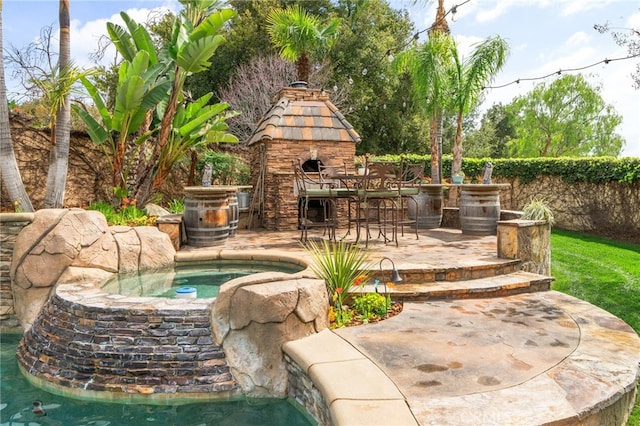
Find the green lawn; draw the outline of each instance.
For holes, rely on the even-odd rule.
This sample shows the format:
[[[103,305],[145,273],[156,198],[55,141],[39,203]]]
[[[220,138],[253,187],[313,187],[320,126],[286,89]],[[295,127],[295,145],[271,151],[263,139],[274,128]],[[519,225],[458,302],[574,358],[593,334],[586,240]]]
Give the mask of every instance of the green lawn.
[[[568,231],[554,230],[551,236],[551,275],[557,279],[551,287],[555,290],[566,293],[591,303],[606,310],[627,322],[640,335],[640,245],[619,242]],[[627,425],[640,426],[640,399],[636,405]]]

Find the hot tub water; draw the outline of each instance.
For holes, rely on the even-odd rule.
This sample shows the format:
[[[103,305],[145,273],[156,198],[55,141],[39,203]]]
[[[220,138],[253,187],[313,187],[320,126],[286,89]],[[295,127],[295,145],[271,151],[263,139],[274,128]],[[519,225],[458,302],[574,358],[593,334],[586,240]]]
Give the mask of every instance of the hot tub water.
[[[303,267],[291,263],[255,261],[246,260],[244,261],[219,261],[190,265],[178,266],[172,269],[131,274],[121,274],[104,283],[101,287],[106,292],[130,296],[165,297],[176,298],[176,290],[185,287],[196,288],[197,298],[215,298],[221,285],[233,279],[261,272],[274,272],[293,273],[301,271]]]

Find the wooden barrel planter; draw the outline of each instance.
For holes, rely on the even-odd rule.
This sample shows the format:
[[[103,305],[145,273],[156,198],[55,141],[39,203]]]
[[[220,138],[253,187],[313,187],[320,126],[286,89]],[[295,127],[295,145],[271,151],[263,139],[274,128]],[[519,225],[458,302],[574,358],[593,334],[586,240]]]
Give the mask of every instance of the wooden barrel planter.
[[[185,194],[184,221],[187,237],[187,244],[191,246],[202,247],[214,246],[222,244],[226,241],[229,236],[230,229],[229,224],[229,194],[231,190],[229,186],[212,186],[210,187],[185,187]]]
[[[417,202],[415,203],[409,201],[407,205],[409,218],[416,221],[416,226],[420,229],[432,229],[440,227],[443,214],[443,185],[431,184],[421,186],[420,191],[414,198]]]
[[[469,184],[467,185],[461,185],[461,190],[459,210],[460,224],[461,230],[463,234],[476,235],[497,235],[497,223],[500,217],[500,187],[505,186],[498,184]]]

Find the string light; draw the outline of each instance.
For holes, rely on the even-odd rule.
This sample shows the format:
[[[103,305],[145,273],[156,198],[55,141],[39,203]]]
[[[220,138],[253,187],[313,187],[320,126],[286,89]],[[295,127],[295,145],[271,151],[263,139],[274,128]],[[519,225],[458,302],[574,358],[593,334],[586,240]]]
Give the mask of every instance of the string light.
[[[640,54],[636,54],[628,56],[613,58],[607,58],[591,64],[575,68],[559,69],[548,74],[535,77],[518,78],[515,80],[504,84],[492,86],[484,86],[481,90],[490,89],[500,89],[515,84],[520,84],[521,81],[534,81],[546,79],[555,75],[561,75],[565,73],[580,71],[585,70],[603,64],[607,65],[612,62],[625,60],[639,58]],[[403,45],[398,51],[402,51],[408,47],[411,43],[419,40],[420,35],[431,30],[439,25],[449,14],[454,15],[457,13],[459,7],[471,1],[467,0],[455,5],[446,12],[443,17],[439,19],[431,26],[415,33],[408,42]],[[388,49],[385,53],[386,60],[390,63],[395,59],[391,49]],[[368,74],[368,70],[365,66],[361,72],[364,77]],[[381,74],[379,78],[389,81],[389,77]],[[349,85],[354,85],[354,81],[350,76],[348,80]],[[403,100],[402,107],[407,108],[407,102]],[[349,106],[349,113],[354,112],[354,108]],[[368,105],[363,106],[364,111],[368,111]],[[334,91],[338,91],[338,86],[334,85]],[[383,104],[383,109],[386,109],[387,105]]]
[[[579,71],[585,70],[602,64],[608,65],[611,62],[637,58],[640,57],[640,54],[637,54],[629,56],[614,58],[610,59],[606,58],[597,62],[587,65],[579,67],[566,69],[560,69],[551,73],[537,77],[519,78],[511,82],[499,85],[491,86],[484,86],[483,89],[496,89],[503,88],[509,86],[513,84],[518,84],[522,81],[531,81],[542,80],[550,77],[556,75],[560,75],[563,73]]]
[[[453,6],[445,13],[441,19],[437,20],[434,24],[427,28],[417,32],[413,37],[412,41],[413,40],[417,41],[422,33],[430,31],[436,27],[446,19],[447,15],[457,13],[458,7],[463,5],[469,2],[471,0],[467,0],[463,2]],[[408,43],[400,50],[402,50],[410,43]]]
[[[534,77],[519,78],[513,81],[501,85],[487,86],[482,87],[482,90],[489,89],[500,89],[515,84],[520,84],[521,81],[533,81],[542,80],[557,75],[561,75],[565,73],[585,70],[603,64],[607,65],[612,62],[638,58],[640,54],[614,58],[604,58],[603,60],[584,66],[574,68],[560,69],[545,75]],[[441,18],[436,21],[429,27],[415,33],[398,51],[402,51],[408,47],[412,42],[417,42],[421,34],[431,31],[435,27],[442,23],[449,14],[454,15],[457,13],[459,7],[464,5],[472,0],[466,0],[458,4],[452,6]],[[385,57],[389,63],[393,62],[394,56],[391,49],[388,49],[385,54]],[[364,77],[368,74],[368,70],[365,66],[361,72]],[[380,78],[389,81],[389,76],[380,75]],[[350,76],[347,82],[351,85],[355,82]],[[407,103],[403,102],[402,106],[406,109]],[[368,106],[364,105],[364,110],[368,111]],[[337,85],[334,85],[334,91],[337,91]],[[353,108],[349,107],[349,112],[353,112]],[[386,103],[383,107],[385,109]]]

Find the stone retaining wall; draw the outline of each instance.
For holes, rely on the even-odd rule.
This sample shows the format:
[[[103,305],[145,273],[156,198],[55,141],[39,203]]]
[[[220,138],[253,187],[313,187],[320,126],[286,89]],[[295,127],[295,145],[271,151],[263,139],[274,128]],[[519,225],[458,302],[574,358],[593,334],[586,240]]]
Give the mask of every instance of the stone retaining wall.
[[[537,195],[545,198],[554,212],[558,228],[604,235],[617,239],[640,243],[640,186],[640,182],[627,183],[611,182],[604,183],[566,182],[560,176],[538,176],[532,183],[521,183],[518,179],[494,178],[494,183],[509,183],[511,187],[500,192],[501,209],[521,210],[525,204]],[[84,207],[93,200],[108,200],[111,196],[110,173],[102,152],[83,132],[73,132],[69,162],[69,176],[66,189],[66,206],[77,206]],[[24,184],[35,208],[42,208],[45,187],[41,184],[46,178],[49,144],[47,131],[35,129],[24,115],[11,114],[11,128],[15,152]],[[267,229],[295,229],[297,221],[297,207],[290,197],[293,192],[293,181],[284,174],[267,183],[267,187],[279,192],[286,202],[274,205],[271,197],[265,200],[264,225]],[[188,171],[176,168],[161,192],[167,200],[182,197]],[[291,162],[298,154],[282,156],[283,151],[274,150],[279,156],[273,160],[282,164],[284,170],[289,171]],[[6,191],[0,190],[0,205],[5,209],[11,209],[13,201],[7,198]],[[341,164],[342,160],[352,158],[353,154],[347,151],[332,159],[331,164]],[[450,198],[446,192],[444,198],[447,206],[457,206],[458,191]],[[256,153],[253,160],[254,174],[260,169],[256,166],[260,161]],[[309,152],[308,148],[298,148],[298,152]],[[325,148],[321,147],[320,153],[325,152]],[[282,221],[282,228],[277,226]]]
[[[15,310],[13,292],[11,286],[10,268],[13,257],[13,252],[17,236],[23,228],[33,221],[33,214],[29,213],[15,213],[13,214],[0,214],[0,329],[19,329],[20,325]]]
[[[128,298],[102,292],[92,284],[60,285],[29,330],[25,332],[17,351],[18,362],[29,378],[40,386],[66,394],[73,394],[104,399],[121,399],[142,400],[147,404],[179,396],[206,399],[220,398],[237,394],[239,390],[227,364],[222,348],[213,342],[210,319],[210,299],[169,299],[159,303],[153,298]]]
[[[503,197],[510,199],[510,204],[502,207],[521,211],[525,204],[536,196],[544,198],[554,213],[556,227],[574,231],[592,233],[639,244],[640,238],[640,182],[626,183],[615,182],[599,183],[577,182],[568,182],[557,176],[539,176],[533,182],[524,184],[517,179],[508,180],[500,179],[496,183],[507,183],[511,185],[507,194],[501,192],[501,202]]]

